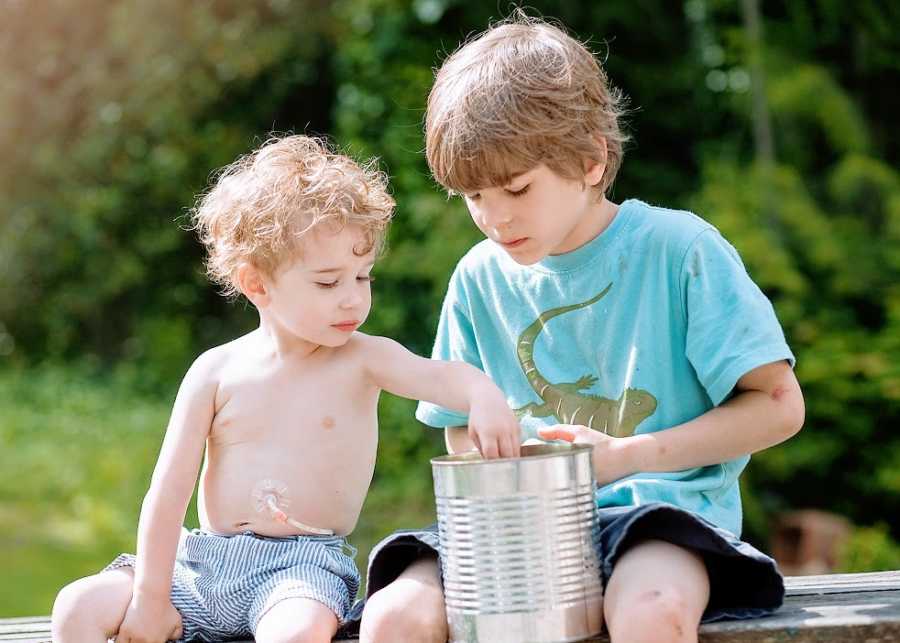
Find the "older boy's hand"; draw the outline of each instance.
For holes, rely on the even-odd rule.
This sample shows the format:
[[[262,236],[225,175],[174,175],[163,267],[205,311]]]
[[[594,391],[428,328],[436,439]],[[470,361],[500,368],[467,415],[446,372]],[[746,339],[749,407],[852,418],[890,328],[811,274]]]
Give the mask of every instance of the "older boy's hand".
[[[637,472],[628,455],[626,447],[630,438],[616,438],[581,425],[558,424],[553,426],[538,429],[538,437],[545,440],[562,440],[578,444],[588,444],[593,446],[593,465],[597,484],[602,486]]]
[[[470,405],[468,424],[468,435],[485,459],[501,457],[518,457],[520,453],[521,431],[518,420],[509,407],[503,394],[498,389],[494,391],[485,391],[473,399]]]

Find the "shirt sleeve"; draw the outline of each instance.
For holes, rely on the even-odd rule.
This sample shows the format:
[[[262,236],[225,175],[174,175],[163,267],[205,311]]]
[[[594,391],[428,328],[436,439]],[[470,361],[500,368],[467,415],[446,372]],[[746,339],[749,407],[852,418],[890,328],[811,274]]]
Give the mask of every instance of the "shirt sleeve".
[[[713,404],[718,406],[729,397],[739,379],[754,368],[785,359],[794,367],[795,358],[787,344],[771,303],[749,276],[737,252],[713,227],[696,236],[685,254],[680,274],[684,312],[687,321],[686,354]]]
[[[476,342],[474,330],[468,312],[467,299],[463,288],[459,268],[457,268],[450,280],[447,293],[444,300],[431,358],[452,361],[464,361],[484,371]],[[468,425],[468,416],[425,401],[420,401],[416,411],[416,418],[421,422],[431,427],[440,428]]]

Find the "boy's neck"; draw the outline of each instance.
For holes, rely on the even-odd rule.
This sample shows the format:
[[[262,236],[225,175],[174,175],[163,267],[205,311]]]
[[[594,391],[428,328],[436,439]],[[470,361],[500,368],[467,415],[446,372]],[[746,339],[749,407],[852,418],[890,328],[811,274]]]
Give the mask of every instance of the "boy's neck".
[[[292,335],[280,328],[265,315],[261,313],[259,326],[254,333],[254,341],[261,355],[267,358],[273,358],[280,361],[310,358],[322,345]]]
[[[583,215],[578,223],[558,248],[552,252],[551,256],[566,254],[579,248],[596,238],[606,230],[612,222],[618,211],[619,205],[610,201],[603,195],[600,201],[593,203]]]

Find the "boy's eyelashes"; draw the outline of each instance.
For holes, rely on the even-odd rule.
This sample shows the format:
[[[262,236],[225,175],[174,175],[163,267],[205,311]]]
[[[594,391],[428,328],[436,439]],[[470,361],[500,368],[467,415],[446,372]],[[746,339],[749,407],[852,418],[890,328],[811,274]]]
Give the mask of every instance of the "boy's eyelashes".
[[[515,190],[508,188],[504,188],[505,193],[512,197],[518,197],[523,195],[527,193],[530,187],[530,184],[527,184],[517,190]],[[480,193],[474,193],[472,194],[464,195],[470,200],[476,200],[480,199],[481,195]]]
[[[313,283],[317,286],[324,289],[328,289],[336,287],[340,282],[340,280],[336,279],[328,282],[323,282],[319,281]],[[359,282],[366,282],[371,283],[375,281],[374,277],[370,275],[365,275],[363,276],[359,276],[355,279]]]

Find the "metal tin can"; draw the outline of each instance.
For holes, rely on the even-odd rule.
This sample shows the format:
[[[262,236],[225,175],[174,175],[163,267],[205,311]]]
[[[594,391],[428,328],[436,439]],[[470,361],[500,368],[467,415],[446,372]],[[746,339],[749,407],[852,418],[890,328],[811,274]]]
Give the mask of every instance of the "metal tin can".
[[[597,635],[601,631],[603,590],[596,550],[597,527],[590,445],[543,444],[522,446],[522,457],[485,460],[476,452],[432,458],[432,462],[447,615],[452,642],[537,643],[577,641]]]

